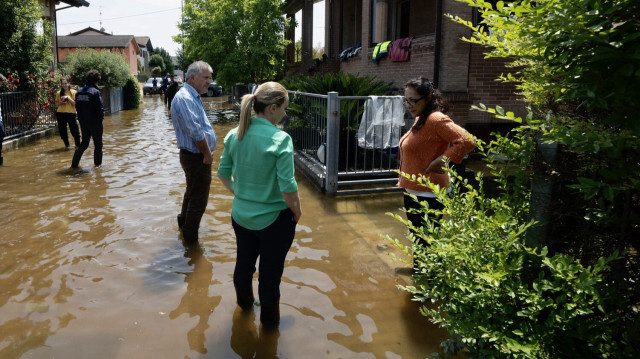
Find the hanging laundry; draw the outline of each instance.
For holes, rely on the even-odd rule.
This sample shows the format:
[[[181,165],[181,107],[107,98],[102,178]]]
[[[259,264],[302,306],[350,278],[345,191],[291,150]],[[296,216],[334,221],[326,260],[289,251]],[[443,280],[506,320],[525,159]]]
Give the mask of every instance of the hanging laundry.
[[[413,36],[411,37],[403,38],[393,41],[391,45],[389,51],[389,58],[391,61],[398,62],[407,61],[409,57],[410,49]]]
[[[389,46],[391,43],[391,41],[385,41],[387,42],[382,42],[377,44],[374,48],[374,49],[372,57],[372,62],[375,63],[381,59],[383,57],[387,55]]]
[[[357,141],[359,147],[367,149],[384,149],[397,147],[401,136],[401,131],[404,124],[404,119],[405,109],[403,105],[403,96],[388,96],[384,97],[370,96],[365,103],[364,110],[357,133]]]
[[[348,48],[342,51],[339,56],[341,60],[341,61],[345,61],[350,58],[353,57],[358,54],[358,53],[361,49],[362,48],[360,43],[359,43],[354,46]]]

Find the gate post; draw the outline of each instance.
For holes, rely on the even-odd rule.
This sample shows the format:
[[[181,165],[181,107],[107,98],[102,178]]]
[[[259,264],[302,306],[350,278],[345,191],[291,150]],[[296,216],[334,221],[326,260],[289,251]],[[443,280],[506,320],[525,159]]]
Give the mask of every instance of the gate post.
[[[338,164],[340,124],[340,113],[339,94],[336,92],[329,92],[327,99],[327,134],[326,163],[325,190],[327,194],[335,195],[337,193],[338,181]]]

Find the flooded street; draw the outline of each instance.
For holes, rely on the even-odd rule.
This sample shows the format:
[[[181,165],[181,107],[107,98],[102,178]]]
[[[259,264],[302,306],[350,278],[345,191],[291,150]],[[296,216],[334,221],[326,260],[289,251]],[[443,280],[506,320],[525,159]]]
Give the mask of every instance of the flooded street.
[[[58,135],[3,153],[5,165],[0,168],[0,358],[423,358],[436,349],[446,333],[428,322],[407,293],[396,288],[410,279],[393,271],[404,264],[393,262],[384,252],[385,243],[380,234],[402,237],[406,229],[385,212],[401,213],[402,197],[400,193],[329,199],[315,190],[302,176],[298,177],[303,214],[287,259],[281,286],[281,325],[276,333],[261,333],[258,305],[253,314],[244,314],[237,309],[232,279],[235,257],[235,243],[230,214],[232,198],[214,174],[209,203],[199,230],[200,245],[189,249],[183,245],[176,221],[185,185],[171,122],[159,96],[145,96],[139,110],[123,111],[104,118],[104,166],[93,167],[93,142],[82,158],[80,171],[69,170],[73,151],[65,149]],[[214,125],[218,140],[213,166],[216,170],[224,137],[237,124],[223,121]],[[215,100],[205,98],[208,108],[217,108]]]

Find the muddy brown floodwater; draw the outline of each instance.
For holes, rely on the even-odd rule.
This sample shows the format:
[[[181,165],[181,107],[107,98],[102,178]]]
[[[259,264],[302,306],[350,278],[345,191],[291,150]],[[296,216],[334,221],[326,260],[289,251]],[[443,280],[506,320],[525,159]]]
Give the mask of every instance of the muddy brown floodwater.
[[[0,358],[387,358],[423,358],[436,349],[446,334],[423,318],[408,293],[395,288],[410,279],[394,271],[404,264],[391,261],[385,251],[386,244],[379,234],[403,237],[403,225],[384,213],[397,212],[402,205],[401,193],[328,199],[302,177],[298,177],[303,215],[287,260],[281,287],[281,324],[278,332],[262,333],[259,323],[259,305],[253,314],[243,315],[236,307],[232,278],[235,256],[235,241],[229,217],[232,199],[214,175],[209,204],[201,224],[200,245],[189,249],[182,244],[175,219],[180,206],[185,183],[171,122],[159,96],[145,97],[139,109],[106,116],[104,123],[104,160],[102,168],[93,168],[93,143],[84,155],[78,172],[69,170],[73,151],[65,149],[59,137],[50,137],[3,154],[5,164],[0,169]],[[220,158],[223,137],[236,123],[214,123],[219,142],[213,158]],[[204,99],[209,109],[223,105],[215,99]]]

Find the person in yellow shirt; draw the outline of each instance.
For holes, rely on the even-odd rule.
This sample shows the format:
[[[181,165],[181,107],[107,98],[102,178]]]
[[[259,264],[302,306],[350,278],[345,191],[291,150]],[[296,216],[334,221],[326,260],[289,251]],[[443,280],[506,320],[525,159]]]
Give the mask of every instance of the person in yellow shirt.
[[[76,100],[76,90],[71,89],[69,82],[66,78],[61,78],[61,91],[56,94],[56,100],[57,106],[56,117],[60,136],[67,148],[70,146],[67,129],[67,124],[74,139],[75,145],[78,148],[80,144],[80,134],[78,125],[76,119],[75,98]]]

